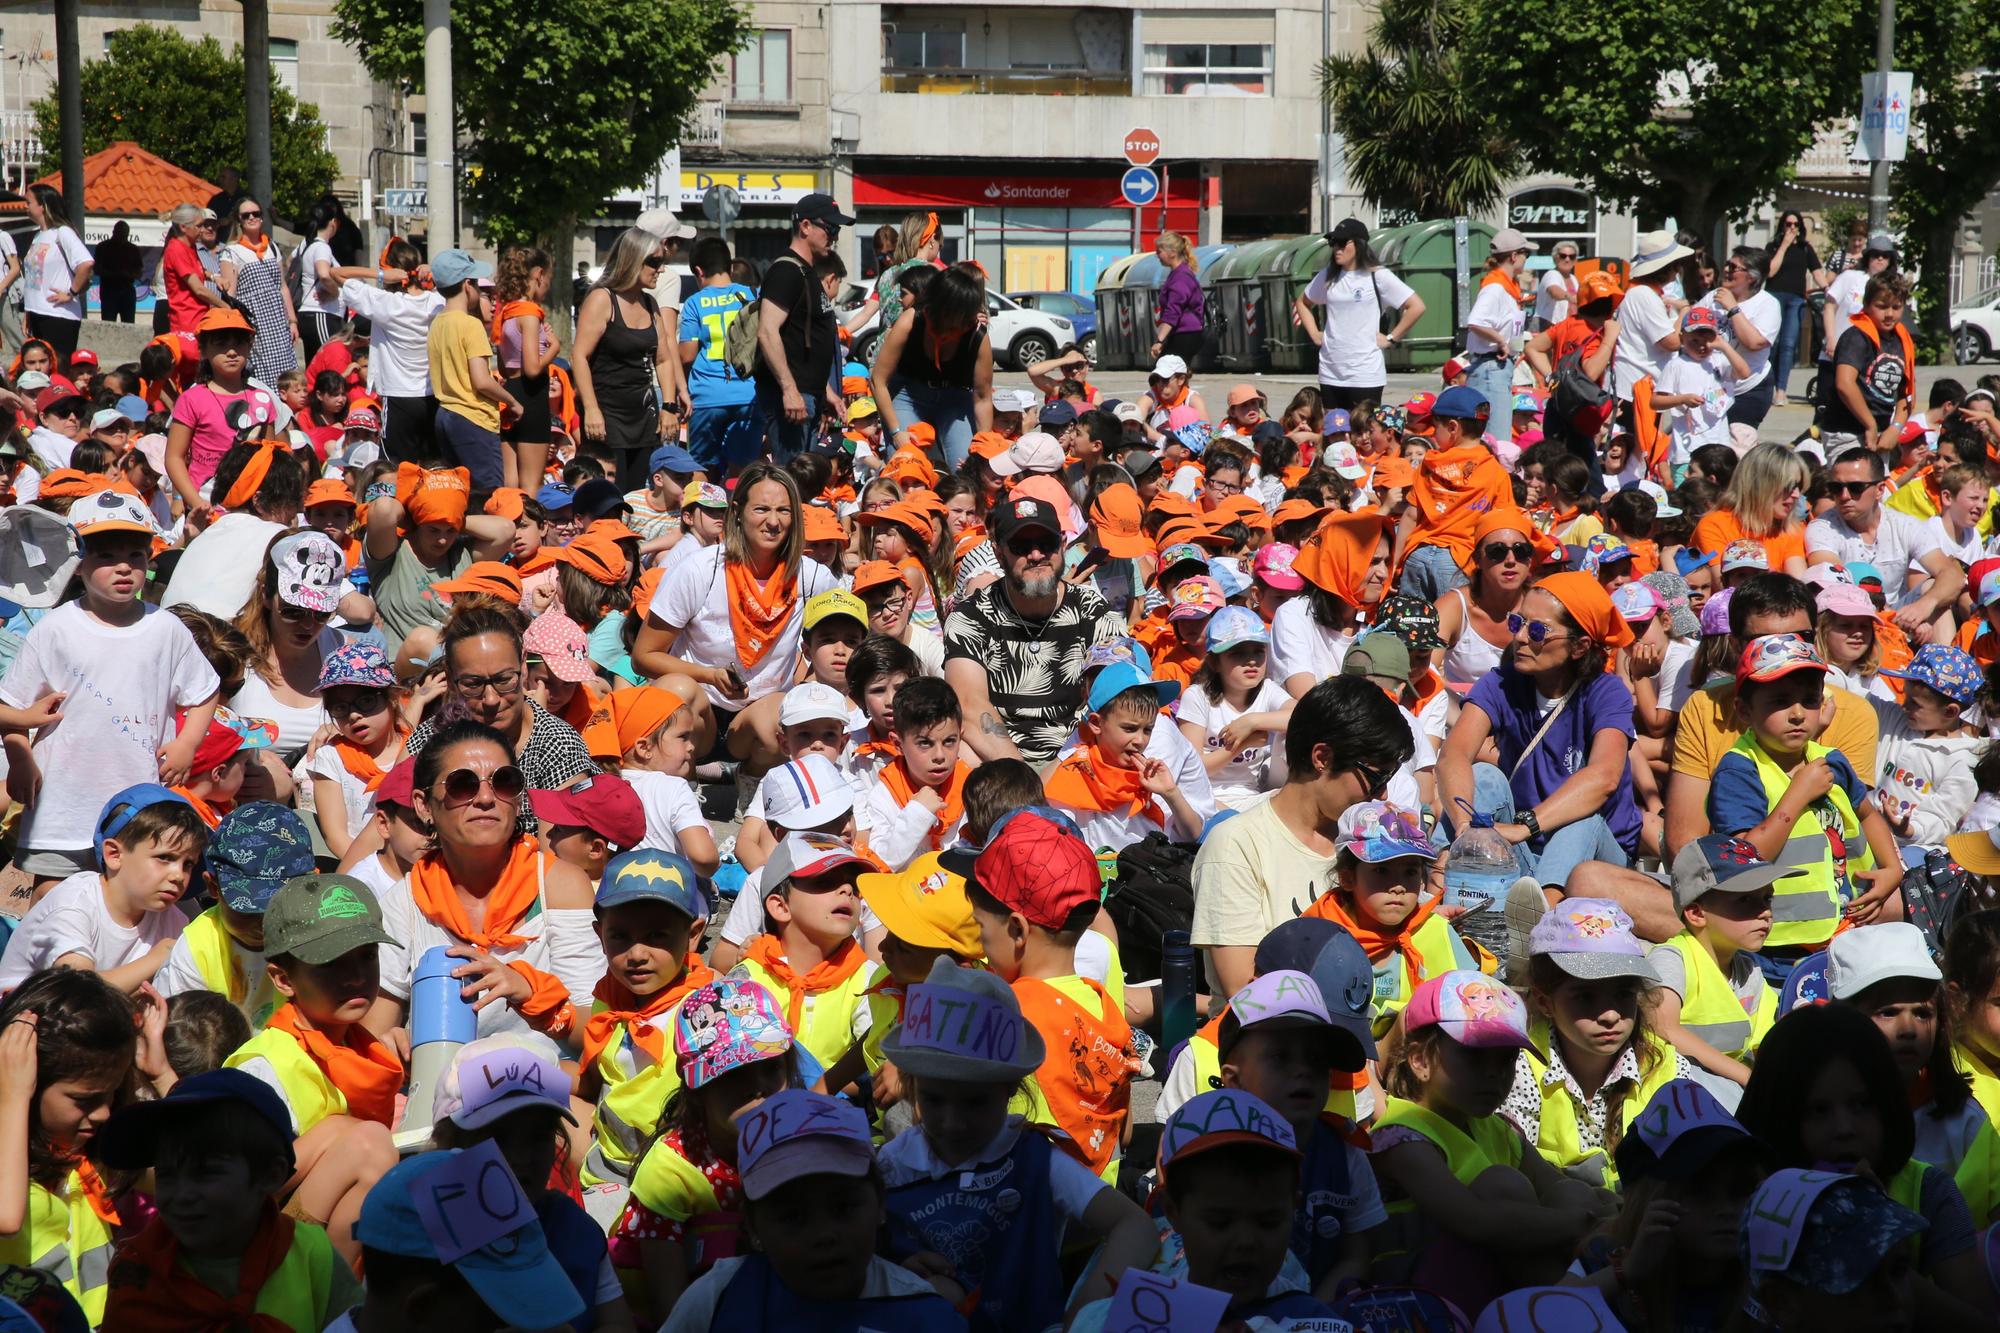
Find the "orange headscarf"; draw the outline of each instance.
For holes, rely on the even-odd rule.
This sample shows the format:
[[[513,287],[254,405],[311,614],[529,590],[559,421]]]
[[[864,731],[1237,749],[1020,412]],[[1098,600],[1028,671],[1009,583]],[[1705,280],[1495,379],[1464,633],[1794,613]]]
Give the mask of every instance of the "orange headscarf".
[[[276,1316],[254,1310],[261,1291],[289,1256],[297,1223],[278,1209],[274,1199],[265,1199],[258,1228],[240,1258],[235,1291],[228,1296],[217,1292],[180,1265],[180,1243],[163,1217],[155,1216],[143,1232],[119,1244],[112,1261],[104,1322],[105,1327],[168,1330],[240,1329],[243,1333],[291,1333],[292,1326]]]
[[[1096,744],[1074,751],[1057,765],[1045,782],[1045,792],[1050,800],[1075,808],[1131,817],[1142,817],[1164,827],[1165,818],[1152,793],[1144,787],[1136,770],[1113,766]]]
[[[286,447],[283,441],[267,438],[248,442],[255,446],[255,450],[220,501],[221,507],[228,509],[237,509],[249,503],[255,495],[266,477],[278,452]]]
[[[397,498],[403,505],[412,523],[418,525],[437,521],[462,529],[470,498],[470,474],[467,468],[427,470],[415,463],[403,462],[398,467],[396,481]]]
[[[861,946],[850,936],[837,950],[802,976],[794,971],[785,957],[780,940],[766,933],[755,938],[745,951],[744,958],[761,966],[786,993],[787,1024],[795,1033],[799,1028],[806,996],[832,990],[853,976],[867,960]]]
[[[1292,566],[1297,574],[1357,609],[1380,601],[1379,593],[1372,601],[1364,600],[1367,573],[1386,531],[1381,511],[1370,505],[1354,512],[1336,511],[1327,514],[1313,534],[1302,544]]]
[[[656,733],[681,707],[684,701],[670,691],[651,685],[613,691],[602,700],[579,732],[593,758],[617,762],[641,740]]]
[[[335,1044],[324,1031],[303,1026],[295,1004],[285,1003],[268,1018],[266,1028],[290,1035],[347,1101],[349,1114],[390,1127],[394,1122],[395,1097],[403,1082],[404,1068],[395,1053],[360,1023],[349,1024],[342,1043]]]
[[[684,972],[677,982],[648,997],[638,997],[609,974],[599,981],[593,996],[607,1007],[589,1015],[584,1030],[578,1069],[589,1070],[615,1038],[619,1026],[624,1024],[634,1043],[658,1065],[670,1063],[664,1033],[647,1022],[676,1008],[689,994],[716,979],[717,974],[691,953],[684,959]]]
[[[1534,562],[1538,566],[1560,550],[1560,544],[1547,532],[1537,527],[1526,513],[1511,505],[1491,510],[1482,515],[1474,527],[1471,544],[1467,549],[1465,568],[1470,571],[1480,548],[1490,536],[1503,531],[1514,531],[1523,534],[1535,550]]]
[[[1562,572],[1542,577],[1534,586],[1556,599],[1585,635],[1610,650],[1629,646],[1635,640],[1630,625],[1615,608],[1609,595],[1594,576],[1578,572]]]

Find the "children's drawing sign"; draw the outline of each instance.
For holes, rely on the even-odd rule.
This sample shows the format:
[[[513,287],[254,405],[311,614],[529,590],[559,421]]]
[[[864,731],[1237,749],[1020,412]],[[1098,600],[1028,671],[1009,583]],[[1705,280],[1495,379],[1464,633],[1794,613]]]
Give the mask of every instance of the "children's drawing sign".
[[[1774,1173],[1755,1195],[1746,1218],[1747,1251],[1752,1269],[1779,1273],[1788,1268],[1797,1252],[1814,1200],[1828,1188],[1851,1177],[1838,1173],[1788,1169]]]
[[[902,1024],[904,1045],[989,1061],[1010,1063],[1019,1057],[1024,1027],[1021,1017],[998,1000],[954,987],[916,983],[907,988]]]
[[[1105,1333],[1214,1333],[1227,1309],[1229,1294],[1188,1282],[1169,1279],[1146,1270],[1134,1268],[1123,1273],[1102,1326]]]
[[[1568,1286],[1525,1287],[1507,1294],[1483,1310],[1474,1326],[1474,1333],[1624,1333],[1625,1327],[1608,1306],[1596,1288]]]
[[[488,1140],[444,1159],[436,1168],[416,1178],[409,1186],[414,1207],[441,1263],[450,1264],[537,1219],[534,1210],[494,1140]]]
[[[1657,1157],[1664,1157],[1677,1141],[1694,1130],[1722,1126],[1745,1132],[1706,1089],[1690,1080],[1677,1079],[1662,1086],[1633,1123],[1632,1130]]]

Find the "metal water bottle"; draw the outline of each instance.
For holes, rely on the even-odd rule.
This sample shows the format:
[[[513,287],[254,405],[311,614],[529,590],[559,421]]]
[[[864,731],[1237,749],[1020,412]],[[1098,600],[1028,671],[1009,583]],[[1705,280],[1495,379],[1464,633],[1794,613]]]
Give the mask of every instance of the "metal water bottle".
[[[1198,959],[1188,931],[1170,930],[1165,932],[1162,953],[1161,1007],[1163,1048],[1171,1052],[1191,1037],[1196,1029],[1195,1008]]]

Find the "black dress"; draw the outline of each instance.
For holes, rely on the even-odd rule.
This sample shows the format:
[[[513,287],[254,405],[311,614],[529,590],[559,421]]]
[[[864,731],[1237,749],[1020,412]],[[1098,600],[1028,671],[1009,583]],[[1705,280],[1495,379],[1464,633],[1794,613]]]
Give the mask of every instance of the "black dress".
[[[593,390],[605,427],[605,442],[615,453],[618,485],[624,490],[643,488],[648,482],[647,469],[651,453],[660,444],[659,405],[654,392],[654,370],[658,348],[658,308],[651,295],[640,295],[647,319],[644,328],[634,328],[625,323],[622,302],[612,293],[611,311],[603,333],[588,359]]]

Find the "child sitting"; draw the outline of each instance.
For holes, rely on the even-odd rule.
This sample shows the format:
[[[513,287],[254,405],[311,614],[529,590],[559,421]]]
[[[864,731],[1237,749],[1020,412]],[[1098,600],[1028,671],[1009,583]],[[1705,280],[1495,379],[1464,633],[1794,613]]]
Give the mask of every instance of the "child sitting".
[[[861,911],[854,880],[871,866],[844,841],[822,834],[789,833],[764,868],[762,893],[766,932],[750,941],[735,972],[761,984],[777,997],[787,1024],[801,1047],[823,1068],[834,1064],[865,1031],[869,1008],[862,1002],[868,960],[854,930]]]
[[[858,791],[866,791],[875,776],[900,754],[894,733],[893,697],[906,681],[920,674],[917,658],[909,646],[885,635],[871,633],[849,659],[844,689],[866,721],[851,733],[840,763]]]
[[[614,854],[635,848],[643,841],[647,827],[646,814],[637,792],[618,774],[599,773],[579,779],[567,788],[548,790],[539,789],[529,792],[532,808],[542,823],[542,842],[558,859],[578,868],[594,886]]]
[[[1980,791],[1974,770],[1990,744],[1983,728],[1970,724],[1964,716],[1978,701],[1985,682],[1977,662],[1962,649],[1944,644],[1924,644],[1901,670],[1884,669],[1880,674],[1906,682],[1900,707],[1874,701],[1880,728],[1878,766],[1881,777],[1873,797],[1901,848],[1942,848],[1945,838],[1958,831]]]
[[[103,871],[69,875],[32,906],[15,927],[0,958],[0,992],[20,985],[31,973],[58,966],[98,972],[115,988],[130,995],[152,979],[167,959],[188,921],[176,905],[195,882],[210,830],[189,803],[168,789],[147,783],[115,794],[104,808],[97,825],[97,859]]]
[[[1988,555],[1988,534],[1980,530],[1990,503],[1990,484],[1982,464],[1960,463],[1943,469],[1937,474],[1938,512],[1925,522],[1925,531],[1947,555],[1967,566]]]
[[[309,833],[299,815],[274,803],[260,802],[240,806],[221,821],[203,859],[215,881],[218,902],[186,925],[154,981],[164,997],[204,991],[221,995],[240,1010],[253,1029],[262,1027],[280,1002],[266,967],[263,918],[272,897],[285,882],[313,873],[316,867]]]
[[[713,874],[720,862],[713,834],[688,779],[693,770],[693,715],[672,692],[649,685],[614,691],[601,702],[582,735],[594,758],[615,770],[636,791],[644,811],[645,831],[640,846],[686,857],[701,874]]]
[[[808,833],[844,841],[855,837],[855,800],[852,788],[830,758],[820,753],[809,753],[767,772],[758,787],[770,829],[780,841],[790,833]],[[727,971],[741,958],[747,943],[766,930],[764,886],[774,883],[767,859],[746,878],[712,948],[710,962],[719,971]],[[879,928],[863,914],[863,935]]]
[[[804,681],[842,693],[846,688],[848,668],[854,654],[868,634],[868,609],[859,596],[843,588],[834,588],[810,598],[803,612],[800,650],[804,666]],[[786,745],[786,733],[792,725],[783,715],[791,693],[771,694],[747,706],[730,730],[731,753],[741,759],[769,756],[756,766],[766,767],[774,759],[797,756],[798,751]],[[818,511],[825,518],[831,518],[823,508]],[[845,722],[846,709],[838,720]]]
[[[222,1068],[227,1057],[251,1038],[252,1028],[242,1012],[222,994],[205,989],[178,993],[167,1001],[167,1019],[160,1038],[169,1069],[176,1080]]]
[[[656,1128],[663,1104],[679,1089],[679,1076],[666,1048],[674,1017],[686,996],[715,980],[715,974],[701,962],[698,951],[710,908],[692,865],[682,857],[655,849],[641,849],[622,855],[607,866],[593,907],[596,932],[606,957],[606,973],[596,986],[579,1059],[579,1095],[596,1104],[593,1145],[581,1173],[586,1184],[628,1181]],[[622,1203],[623,1191],[613,1191],[613,1201]]]
[[[287,1212],[325,1225],[335,1245],[351,1264],[360,1254],[353,1228],[368,1190],[397,1160],[389,1135],[404,1070],[396,1054],[360,1023],[378,995],[378,945],[394,942],[381,925],[381,910],[371,890],[356,880],[341,875],[310,875],[286,882],[270,899],[264,917],[264,943],[271,982],[284,1001],[260,1032],[225,1061],[274,1088],[285,1102],[295,1134],[298,1165],[288,1189]]]
[[[1672,891],[1685,929],[1647,954],[1659,983],[1652,993],[1650,1020],[1658,1032],[1689,1061],[1718,1078],[1742,1085],[1750,1075],[1746,1062],[1777,1017],[1777,997],[1754,956],[1762,948],[1772,926],[1773,885],[1782,879],[1803,878],[1804,871],[1765,862],[1753,845],[1741,839],[1712,833],[1682,846],[1671,866]]]
[[[783,693],[777,717],[779,752],[795,764],[810,755],[821,755],[843,772],[852,800],[857,806],[867,784],[846,773],[845,758],[850,748],[849,731],[854,709],[840,688],[816,681],[806,681]],[[736,856],[747,869],[756,870],[768,858],[782,832],[772,829],[766,807],[768,771],[744,813],[737,841]],[[857,818],[865,816],[865,810],[855,808]]]
[[[1066,757],[1049,774],[1044,784],[1051,805],[1077,823],[1088,846],[1118,851],[1141,840],[1149,831],[1163,830],[1180,842],[1199,842],[1203,821],[1181,791],[1168,764],[1146,752],[1162,709],[1179,697],[1179,685],[1148,679],[1135,664],[1117,663],[1102,669],[1089,690],[1086,716],[1079,733],[1084,746]]]
[[[1289,717],[1291,699],[1266,670],[1270,632],[1256,612],[1243,607],[1224,607],[1206,622],[1205,657],[1179,701],[1178,726],[1200,753],[1219,807],[1239,810],[1282,783],[1285,771],[1280,740]]]
[[[397,711],[398,688],[395,676],[379,646],[359,640],[328,654],[322,665],[319,683],[320,694],[337,735],[314,753],[307,768],[313,782],[313,808],[327,847],[336,858],[344,857],[354,837],[365,829],[374,811],[374,796],[389,771],[405,756],[404,742],[410,730]]]
[[[240,718],[226,708],[217,707],[198,746],[185,783],[172,788],[196,810],[209,829],[214,829],[232,806],[245,781],[248,761],[252,752],[271,748],[277,731],[274,725]]]
[[[1750,1296],[1778,1333],[1809,1330],[1866,1329],[1912,1323],[1916,1313],[1908,1248],[1928,1227],[1925,1217],[1891,1198],[1876,1181],[1856,1176],[1790,1168],[1774,1172],[1754,1193],[1744,1211],[1749,1233],[1739,1251],[1748,1258]],[[1773,1233],[1766,1218],[1797,1218]]]
[[[271,1088],[239,1070],[219,1069],[182,1080],[161,1100],[129,1104],[104,1123],[92,1148],[95,1158],[115,1171],[153,1171],[156,1212],[143,1231],[121,1242],[112,1256],[104,1323],[107,1328],[190,1329],[245,1323],[264,1330],[317,1333],[362,1298],[361,1283],[336,1253],[323,1228],[280,1212],[275,1199],[293,1170],[292,1130],[286,1108]]]
[[[958,756],[962,720],[957,693],[939,678],[922,677],[905,682],[894,694],[893,711],[897,757],[879,771],[867,792],[867,832],[862,844],[893,871],[903,869],[921,852],[941,850],[955,841],[964,825],[963,789],[970,769]]]
[[[405,877],[429,849],[430,829],[417,814],[414,805],[415,757],[404,758],[390,771],[374,794],[373,829],[377,850],[356,855],[356,846],[351,844],[348,856],[343,858],[341,870],[368,885],[379,896]]]

